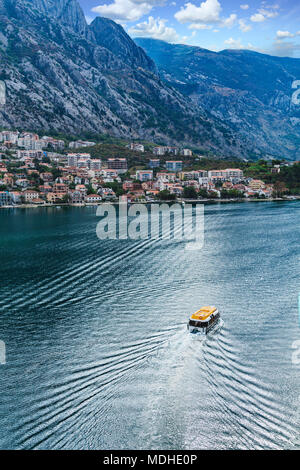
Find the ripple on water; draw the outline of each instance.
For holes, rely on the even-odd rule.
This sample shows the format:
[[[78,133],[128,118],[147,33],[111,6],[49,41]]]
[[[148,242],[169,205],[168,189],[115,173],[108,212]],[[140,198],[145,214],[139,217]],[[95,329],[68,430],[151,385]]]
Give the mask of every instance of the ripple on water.
[[[92,210],[72,209],[57,213],[37,210],[4,215],[0,212],[0,230],[4,243],[1,252],[0,332],[7,345],[8,364],[2,369],[2,398],[0,406],[0,448],[129,448],[188,449],[204,448],[235,449],[263,448],[270,449],[299,447],[296,415],[300,385],[299,370],[291,364],[290,350],[292,342],[299,337],[297,310],[299,255],[295,222],[300,206],[298,202],[290,204],[236,204],[208,206],[205,217],[206,233],[204,250],[194,252],[184,251],[184,243],[149,240],[137,242],[99,241],[95,234],[97,220]],[[185,323],[190,312],[207,303],[218,305],[222,312],[223,326],[203,341],[194,340],[186,331]],[[283,314],[286,322],[282,329]]]

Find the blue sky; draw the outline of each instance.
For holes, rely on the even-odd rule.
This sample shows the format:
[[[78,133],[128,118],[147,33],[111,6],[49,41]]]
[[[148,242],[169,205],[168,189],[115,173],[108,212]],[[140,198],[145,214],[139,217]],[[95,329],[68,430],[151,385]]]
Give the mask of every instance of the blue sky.
[[[280,0],[272,2],[257,0],[142,0],[79,0],[89,22],[96,16],[102,16],[110,18],[122,24],[128,33],[133,37],[148,37],[164,40],[168,42],[190,44],[217,51],[229,48],[249,49],[281,56],[300,57],[300,0]]]

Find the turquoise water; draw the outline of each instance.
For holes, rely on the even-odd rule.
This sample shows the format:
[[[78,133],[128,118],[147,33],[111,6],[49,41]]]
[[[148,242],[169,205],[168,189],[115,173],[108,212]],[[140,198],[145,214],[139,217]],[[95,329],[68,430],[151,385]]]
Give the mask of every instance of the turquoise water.
[[[300,202],[277,203],[214,204],[205,206],[205,247],[198,251],[186,251],[183,243],[172,241],[101,241],[96,237],[96,208],[54,208],[1,210],[0,215],[0,339],[6,343],[6,365],[0,365],[1,390],[0,411],[0,448],[29,449],[262,449],[299,448],[300,400],[300,366],[292,363],[292,343],[300,338],[297,310],[299,286],[299,236]],[[188,315],[204,304],[216,304],[222,312],[223,326],[203,342],[194,339],[185,332]]]

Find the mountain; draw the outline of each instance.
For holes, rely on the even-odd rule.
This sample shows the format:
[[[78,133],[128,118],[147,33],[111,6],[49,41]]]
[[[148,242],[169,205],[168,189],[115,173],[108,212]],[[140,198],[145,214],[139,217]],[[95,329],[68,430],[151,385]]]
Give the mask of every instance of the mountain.
[[[85,34],[87,30],[87,25],[84,14],[77,0],[13,0],[15,1],[0,0],[0,13],[23,20],[30,23],[35,21],[36,14],[40,13],[45,16],[49,16],[56,19],[66,26],[81,34]]]
[[[184,95],[192,100],[195,104],[210,112],[212,116],[218,118],[228,125],[234,133],[237,140],[243,143],[245,147],[258,156],[262,153],[295,159],[300,159],[300,107],[292,103],[292,84],[294,80],[300,79],[300,59],[276,57],[245,50],[225,50],[217,53],[196,47],[176,44],[170,44],[157,40],[145,38],[138,38],[134,40],[154,60],[165,83],[176,88]]]
[[[158,73],[155,64],[146,54],[143,49],[137,46],[120,25],[109,19],[100,17],[96,17],[90,26],[90,31],[93,33],[95,41],[98,45],[108,49],[121,60],[131,67],[133,68],[140,67],[154,73]]]
[[[33,130],[68,132],[79,134],[84,131],[109,134],[128,139],[141,138],[161,143],[191,145],[227,155],[240,155],[240,149],[228,127],[199,107],[194,107],[190,99],[161,80],[154,63],[141,48],[137,46],[120,25],[103,18],[97,18],[88,26],[78,2],[74,0],[0,0],[0,80],[5,80],[7,91],[7,104],[0,109],[0,127]]]
[[[121,26],[108,19],[98,17],[88,26],[78,0],[0,0],[0,79],[6,82],[7,104],[0,108],[0,127],[72,133],[79,135],[84,131],[109,134],[128,139],[145,139],[159,143],[187,146],[210,151],[223,156],[248,157],[258,158],[265,155],[299,159],[300,108],[291,104],[292,82],[300,78],[300,60],[273,57],[248,51],[224,51],[216,53],[195,47],[169,44],[159,41],[147,39],[132,40]]]

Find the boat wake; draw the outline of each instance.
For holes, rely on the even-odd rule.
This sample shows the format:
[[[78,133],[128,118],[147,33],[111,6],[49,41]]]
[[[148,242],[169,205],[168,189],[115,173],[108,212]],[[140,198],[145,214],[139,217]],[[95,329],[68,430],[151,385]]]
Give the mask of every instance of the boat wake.
[[[148,405],[144,418],[151,423],[147,437],[149,448],[171,448],[174,443],[174,434],[178,439],[178,447],[186,449],[272,449],[293,448],[291,443],[296,432],[294,427],[287,420],[288,410],[275,396],[270,386],[259,377],[254,365],[249,362],[245,363],[243,357],[243,345],[237,343],[236,339],[232,337],[223,320],[208,335],[186,334],[179,330],[160,354],[152,362],[152,385],[149,390]],[[164,423],[168,423],[169,438],[165,431]],[[156,417],[165,416],[163,423]]]

